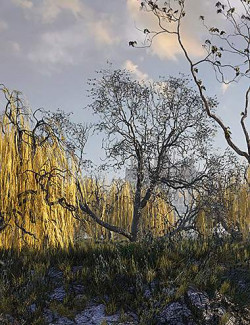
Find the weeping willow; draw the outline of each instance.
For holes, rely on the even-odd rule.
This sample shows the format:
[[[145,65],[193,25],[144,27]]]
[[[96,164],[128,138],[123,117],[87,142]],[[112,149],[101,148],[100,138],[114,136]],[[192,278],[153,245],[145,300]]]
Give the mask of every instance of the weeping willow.
[[[58,204],[52,204],[59,197],[65,197],[71,204],[75,204],[76,190],[72,172],[68,173],[64,172],[74,168],[74,162],[67,157],[55,138],[51,137],[50,141],[45,141],[42,146],[37,146],[34,153],[33,140],[28,131],[30,130],[28,121],[24,114],[19,114],[17,104],[13,96],[9,93],[7,89],[4,90],[9,101],[9,110],[8,114],[15,123],[11,123],[5,113],[1,121],[0,144],[0,204],[1,222],[7,225],[0,233],[0,247],[21,249],[25,246],[31,246],[39,249],[45,246],[54,246],[67,247],[73,243],[74,234],[75,220],[71,215],[70,211],[66,210]],[[22,132],[20,140],[20,130],[24,130],[27,132]],[[48,199],[46,202],[46,194]]]

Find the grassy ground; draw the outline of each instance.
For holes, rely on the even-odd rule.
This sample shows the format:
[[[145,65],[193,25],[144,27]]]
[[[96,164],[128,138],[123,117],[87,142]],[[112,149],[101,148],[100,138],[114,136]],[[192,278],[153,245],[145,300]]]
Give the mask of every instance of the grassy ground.
[[[250,242],[246,240],[237,242],[230,240],[187,240],[176,238],[171,241],[156,241],[150,244],[146,242],[136,243],[119,242],[109,243],[97,243],[85,242],[67,251],[59,250],[33,251],[28,249],[18,252],[4,250],[0,251],[0,314],[9,314],[24,324],[44,324],[43,309],[47,307],[69,318],[73,318],[76,313],[83,310],[89,300],[95,298],[97,302],[105,303],[107,314],[113,314],[118,310],[131,310],[136,312],[142,324],[150,324],[158,310],[166,303],[177,299],[184,294],[188,286],[194,286],[207,292],[211,298],[218,292],[229,297],[232,301],[242,307],[250,305],[250,275],[249,270]],[[48,273],[51,268],[55,268],[63,272],[63,284],[66,289],[66,296],[62,302],[49,301],[47,294],[53,290],[54,284],[48,280]],[[79,297],[74,297],[69,289],[73,282],[84,286],[84,294]],[[35,312],[31,313],[29,308],[33,304],[37,305]],[[145,294],[148,288],[153,294],[149,297]],[[74,266],[82,266],[78,271],[73,272]],[[244,282],[244,288],[238,284]]]

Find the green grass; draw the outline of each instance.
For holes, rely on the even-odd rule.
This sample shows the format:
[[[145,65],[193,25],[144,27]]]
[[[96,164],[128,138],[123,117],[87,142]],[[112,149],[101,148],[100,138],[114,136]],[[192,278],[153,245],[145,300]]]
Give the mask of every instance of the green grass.
[[[54,249],[39,252],[26,249],[20,252],[1,250],[0,253],[0,313],[9,314],[24,324],[43,324],[42,312],[45,306],[69,318],[74,318],[76,313],[82,311],[89,300],[94,297],[101,303],[105,304],[107,314],[112,314],[119,310],[133,310],[138,314],[142,324],[151,324],[153,318],[159,308],[170,301],[177,299],[184,294],[189,285],[193,285],[207,292],[212,298],[216,291],[227,296],[242,307],[250,304],[250,280],[249,267],[250,245],[249,240],[234,242],[229,240],[217,242],[213,240],[199,241],[177,239],[170,241],[156,241],[149,245],[145,242],[137,243],[120,242],[106,243],[96,243],[86,242],[67,251]],[[51,267],[55,267],[63,272],[63,284],[66,289],[67,296],[62,303],[54,302],[48,302],[48,293],[52,291],[55,285],[48,280],[47,273]],[[67,290],[73,282],[85,286],[85,293],[78,300]],[[241,290],[238,284],[238,280],[244,280],[248,285],[248,289]],[[146,288],[153,289],[151,297],[145,297],[144,293]],[[37,308],[34,314],[29,312],[28,307],[35,303]],[[82,269],[76,273],[72,272],[72,266],[82,265]],[[172,295],[161,289],[172,288],[176,289]]]

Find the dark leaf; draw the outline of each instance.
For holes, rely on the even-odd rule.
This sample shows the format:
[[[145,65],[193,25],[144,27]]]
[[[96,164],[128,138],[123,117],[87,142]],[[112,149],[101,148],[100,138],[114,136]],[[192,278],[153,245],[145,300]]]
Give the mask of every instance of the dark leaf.
[[[220,32],[218,28],[213,27],[209,29],[210,32],[214,32],[215,34],[215,32],[219,33]]]
[[[135,47],[133,46],[137,45],[137,41],[129,41],[129,46]]]
[[[235,8],[233,7],[231,8],[227,11],[227,14],[231,15],[232,14],[235,12]]]
[[[212,53],[216,53],[218,50],[218,48],[217,47],[213,45],[211,51]]]

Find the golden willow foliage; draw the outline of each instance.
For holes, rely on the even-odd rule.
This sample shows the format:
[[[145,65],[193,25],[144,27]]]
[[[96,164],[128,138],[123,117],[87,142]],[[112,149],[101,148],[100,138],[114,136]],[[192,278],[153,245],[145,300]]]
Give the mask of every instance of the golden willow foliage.
[[[0,232],[0,247],[22,249],[25,245],[39,249],[46,247],[58,247],[66,248],[73,244],[76,237],[82,231],[93,238],[98,239],[103,237],[110,238],[110,233],[85,216],[81,216],[84,221],[80,223],[73,217],[72,213],[57,203],[51,205],[46,202],[57,202],[58,198],[64,197],[68,203],[76,206],[77,189],[73,175],[75,167],[72,159],[67,156],[55,137],[51,136],[50,140],[38,145],[34,153],[32,145],[32,138],[29,133],[30,129],[29,124],[23,116],[19,115],[19,126],[28,132],[22,134],[22,139],[19,140],[18,129],[4,114],[0,123],[1,127],[0,136],[0,214],[9,225]],[[117,182],[113,182],[109,190],[94,181],[90,177],[81,181],[84,197],[93,210],[105,221],[123,228],[129,231],[132,221],[134,193],[132,187],[127,183],[123,183],[121,187]],[[173,217],[166,203],[159,198],[148,203],[147,207],[143,209],[142,215],[141,229],[143,233],[150,231],[155,235],[161,235],[169,227],[166,219],[173,223]],[[10,108],[13,115],[17,120],[17,107],[8,90],[4,89],[7,97],[11,102]],[[100,198],[101,202],[95,210],[98,197],[95,195],[100,188],[104,188]],[[48,200],[46,201],[46,193],[41,187],[48,188]],[[49,183],[46,173],[53,176]]]
[[[66,170],[70,170],[74,167],[67,158],[55,138],[48,141],[44,142],[42,146],[37,146],[36,151],[32,151],[32,139],[29,134],[23,133],[21,141],[18,137],[17,127],[10,123],[5,114],[0,122],[1,127],[0,136],[0,208],[1,216],[8,222],[8,226],[4,230],[0,232],[0,247],[9,248],[13,247],[19,249],[26,245],[38,248],[38,249],[45,245],[67,247],[73,242],[75,219],[71,218],[71,213],[58,204],[52,205],[48,205],[45,199],[45,194],[36,181],[35,173],[45,176],[47,172],[54,170],[49,189],[50,201],[63,196],[73,204],[76,196],[76,191],[74,179],[69,174],[61,173],[55,169]],[[4,90],[11,102],[10,107],[13,118],[17,111],[16,105],[7,89]],[[19,119],[20,126],[24,129],[29,130],[28,122],[21,116]],[[47,178],[44,176],[43,184],[47,183]]]
[[[249,186],[250,174],[250,169],[248,169],[248,181],[241,185],[238,191],[227,190],[223,193],[222,198],[223,203],[226,208],[226,216],[221,216],[226,219],[224,219],[229,229],[236,229],[240,231],[245,238],[249,236],[250,228],[250,190]],[[216,226],[217,220],[212,219],[210,213],[206,213],[205,211],[201,211],[197,219],[197,227],[204,235],[208,235],[212,232],[210,231]]]
[[[110,224],[115,225],[129,231],[131,227],[133,215],[133,210],[134,188],[128,182],[118,181],[113,181],[108,190],[102,183],[87,177],[82,183],[82,191],[87,202],[91,208],[97,215],[102,216],[102,220]],[[140,224],[140,232],[144,235],[151,233],[154,236],[160,236],[166,233],[174,222],[174,215],[169,206],[163,199],[158,196],[151,199],[142,211],[142,216]],[[117,238],[122,239],[122,236],[111,232],[100,226],[89,218],[88,217],[88,222],[83,230],[85,234],[95,239],[103,238],[104,239]],[[82,232],[80,228],[77,228],[77,233],[81,239],[82,237]]]

